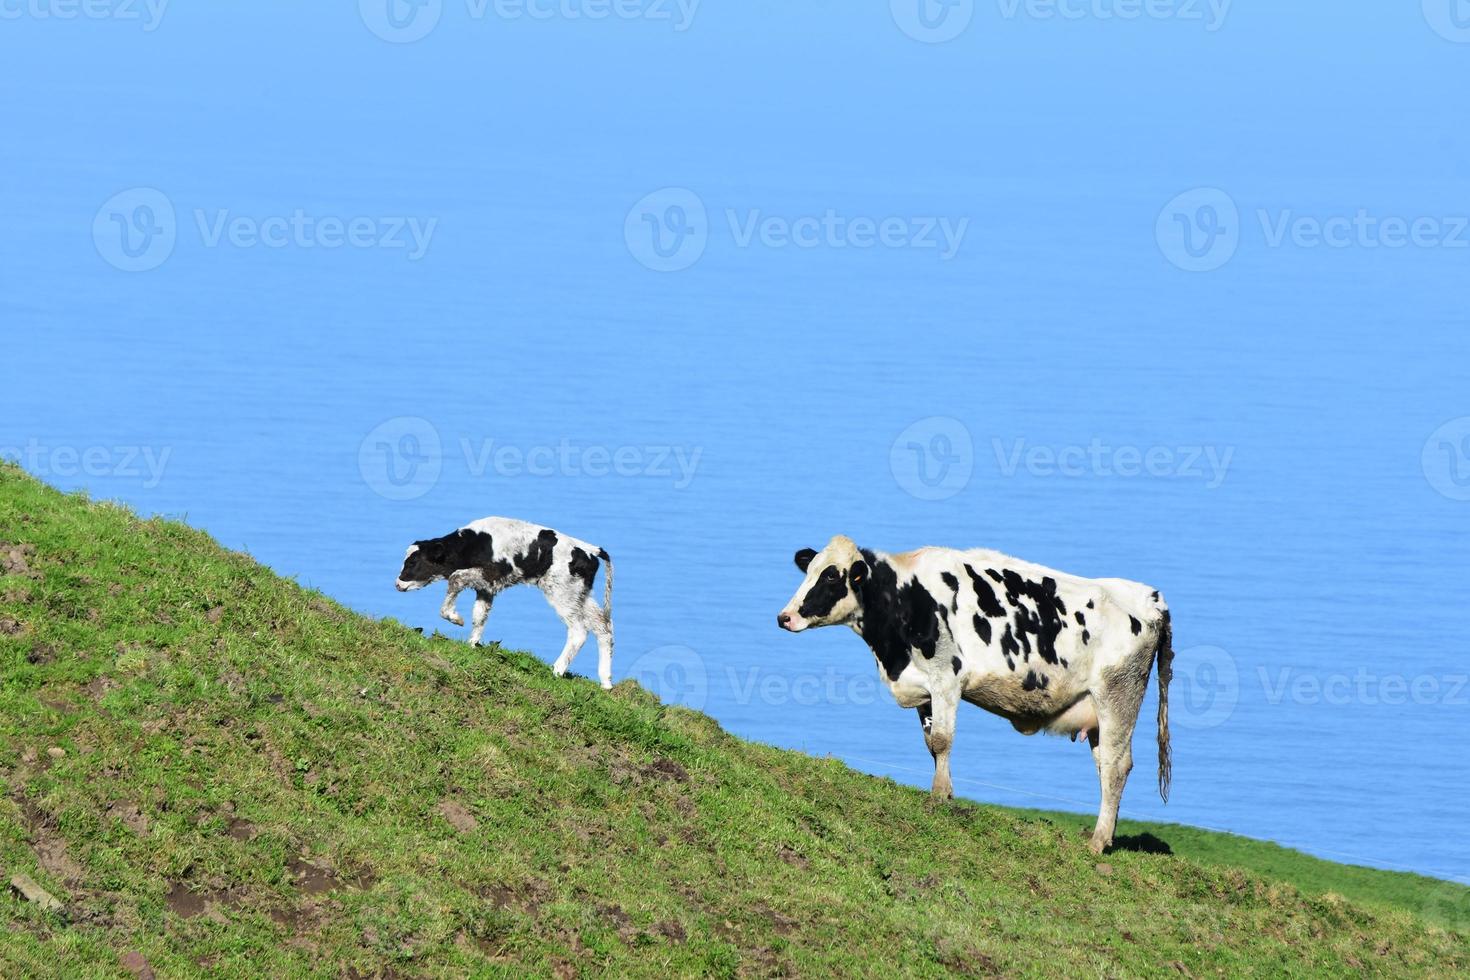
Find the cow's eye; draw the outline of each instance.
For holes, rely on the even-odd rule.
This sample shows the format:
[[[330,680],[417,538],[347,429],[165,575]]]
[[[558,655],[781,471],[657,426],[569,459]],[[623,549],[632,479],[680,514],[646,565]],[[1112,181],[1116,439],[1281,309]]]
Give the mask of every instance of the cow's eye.
[[[835,566],[830,566],[824,570],[821,576],[822,580],[831,582],[839,579],[839,572]]]

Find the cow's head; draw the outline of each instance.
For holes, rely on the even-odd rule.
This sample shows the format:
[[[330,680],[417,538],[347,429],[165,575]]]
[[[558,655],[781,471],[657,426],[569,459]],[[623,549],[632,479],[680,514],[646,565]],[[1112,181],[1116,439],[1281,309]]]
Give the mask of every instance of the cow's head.
[[[416,590],[445,579],[457,569],[453,567],[445,540],[441,538],[416,542],[409,547],[396,583],[397,591],[404,592]]]
[[[806,577],[793,598],[778,616],[778,626],[792,632],[800,632],[809,628],[852,623],[860,611],[857,589],[868,577],[870,569],[856,545],[848,537],[838,536],[833,538],[821,552],[805,549],[796,553],[794,562]]]

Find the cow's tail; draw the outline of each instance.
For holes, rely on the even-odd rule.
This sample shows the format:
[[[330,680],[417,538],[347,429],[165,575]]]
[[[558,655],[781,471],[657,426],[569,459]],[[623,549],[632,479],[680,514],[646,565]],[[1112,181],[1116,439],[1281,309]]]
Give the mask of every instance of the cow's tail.
[[[1158,715],[1158,734],[1159,790],[1163,801],[1168,801],[1172,775],[1172,755],[1168,719],[1168,690],[1172,677],[1172,663],[1173,659],[1171,615],[1168,609],[1164,608],[1156,653],[1159,696]]]
[[[612,559],[605,549],[599,549],[598,556],[604,565],[604,595],[603,612],[610,627],[612,619],[612,602],[614,571]]]

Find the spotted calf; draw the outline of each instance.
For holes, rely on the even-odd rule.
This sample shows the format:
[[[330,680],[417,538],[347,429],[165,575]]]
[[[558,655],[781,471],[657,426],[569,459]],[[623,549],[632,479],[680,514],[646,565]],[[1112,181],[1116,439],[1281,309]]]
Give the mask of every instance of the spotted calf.
[[[552,668],[556,676],[563,676],[591,633],[596,636],[599,649],[599,677],[603,688],[610,688],[613,650],[612,615],[613,562],[605,550],[540,526],[506,518],[491,517],[473,522],[445,536],[415,542],[408,550],[395,587],[405,593],[442,580],[448,582],[447,595],[440,611],[443,618],[456,625],[464,625],[454,606],[461,592],[472,588],[476,594],[469,643],[478,645],[495,596],[506,588],[525,583],[539,588],[568,629],[566,645]],[[600,563],[605,567],[603,604],[600,608],[590,596]]]
[[[1132,765],[1132,737],[1155,658],[1158,662],[1158,752],[1160,793],[1166,801],[1172,771],[1167,702],[1172,660],[1170,614],[1158,591],[1133,581],[1074,577],[992,551],[927,548],[896,556],[857,547],[850,539],[838,535],[820,552],[807,548],[794,557],[806,579],[777,622],[791,633],[829,625],[847,625],[861,636],[874,653],[881,676],[901,706],[916,708],[935,764],[934,794],[953,796],[949,765],[957,707],[962,699],[1008,719],[1023,735],[1044,731],[1088,740],[1101,784],[1101,808],[1090,847],[1099,854],[1112,843],[1121,796]]]

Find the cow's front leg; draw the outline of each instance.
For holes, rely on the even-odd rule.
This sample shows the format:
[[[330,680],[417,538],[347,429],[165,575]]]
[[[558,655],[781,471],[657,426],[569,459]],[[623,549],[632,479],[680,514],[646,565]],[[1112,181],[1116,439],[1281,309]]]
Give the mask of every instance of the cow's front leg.
[[[935,773],[931,791],[933,795],[947,799],[953,799],[953,790],[949,761],[954,735],[958,700],[947,693],[936,693],[928,704],[918,709],[926,743],[935,764]]]
[[[455,608],[459,595],[467,588],[468,584],[459,572],[447,578],[447,594],[440,611],[441,617],[454,625],[463,626],[464,621]]]
[[[494,595],[490,592],[480,588],[476,594],[477,596],[472,615],[472,629],[469,639],[470,646],[477,646],[481,643],[484,629],[492,607]]]

